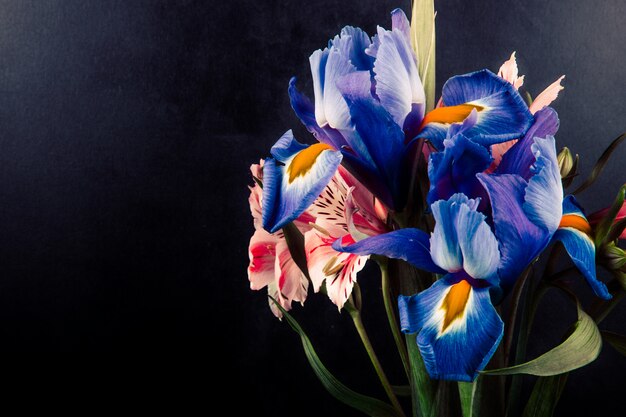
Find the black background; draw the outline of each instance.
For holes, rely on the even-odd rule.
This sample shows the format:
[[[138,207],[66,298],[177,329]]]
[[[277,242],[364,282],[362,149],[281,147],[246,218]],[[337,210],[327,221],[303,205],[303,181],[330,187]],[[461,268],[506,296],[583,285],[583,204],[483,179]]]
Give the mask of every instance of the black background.
[[[137,400],[136,406],[160,408],[167,404],[208,413],[220,402],[239,412],[250,407],[256,415],[356,415],[323,391],[305,361],[297,336],[269,313],[265,293],[249,291],[246,273],[248,240],[254,231],[247,204],[250,164],[267,155],[272,143],[290,127],[302,141],[312,140],[291,111],[286,92],[289,77],[297,74],[302,88],[311,95],[308,56],[348,23],[373,33],[377,24],[390,27],[389,12],[397,6],[409,12],[410,1],[71,1],[14,1],[0,3],[0,349],[6,352],[91,352],[90,364],[68,385],[61,385],[60,403],[70,402],[75,393],[106,393],[96,405],[111,405],[121,397]],[[557,143],[582,155],[581,170],[586,174],[608,143],[626,129],[624,94],[626,53],[623,21],[626,11],[624,0],[586,1],[437,0],[437,91],[448,77],[482,68],[496,69],[515,49],[527,89],[535,95],[564,73],[566,90],[554,104],[562,120]],[[343,382],[366,394],[383,396],[349,320],[322,296],[310,296],[305,308],[295,307],[294,314],[308,331],[323,360]],[[622,397],[626,379],[626,361],[607,345],[596,362],[571,374],[557,416],[623,415]],[[376,271],[369,265],[361,277],[366,305],[365,321],[394,383],[402,382],[378,299]],[[566,301],[556,297],[541,309],[530,353],[536,356],[558,341],[574,314]],[[621,148],[594,188],[579,197],[589,212],[608,205],[626,178],[623,172],[626,148]],[[626,333],[626,308],[622,305],[602,324],[601,328]],[[89,371],[95,363],[111,362],[112,353],[119,358],[109,370]],[[43,391],[54,392],[56,375]],[[210,388],[210,381],[218,381],[220,388]],[[137,401],[139,389],[148,392]]]

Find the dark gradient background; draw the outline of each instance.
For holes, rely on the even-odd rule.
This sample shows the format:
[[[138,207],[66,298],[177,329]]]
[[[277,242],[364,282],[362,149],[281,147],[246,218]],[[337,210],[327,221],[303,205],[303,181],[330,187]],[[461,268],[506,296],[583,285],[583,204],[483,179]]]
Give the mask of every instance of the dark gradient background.
[[[373,33],[377,23],[389,27],[389,13],[394,7],[410,8],[410,1],[127,1],[0,1],[0,347],[9,361],[13,352],[91,352],[82,377],[65,386],[51,376],[43,391],[64,393],[55,399],[64,406],[95,391],[92,407],[110,406],[123,397],[143,412],[173,405],[180,415],[192,409],[211,416],[216,403],[224,403],[239,413],[249,409],[257,416],[357,416],[325,393],[306,364],[297,335],[270,314],[264,292],[250,292],[246,275],[248,239],[254,231],[247,204],[250,164],[267,155],[271,144],[290,127],[301,140],[311,140],[290,109],[286,91],[289,78],[295,74],[310,95],[308,56],[348,23]],[[564,73],[566,88],[554,105],[562,120],[557,143],[581,154],[581,172],[586,175],[608,143],[626,129],[624,0],[564,1],[437,0],[437,91],[448,77],[482,68],[496,69],[515,49],[527,89],[536,94]],[[311,296],[305,308],[293,309],[329,368],[354,389],[370,395],[383,396],[348,318],[321,296]],[[606,345],[598,361],[571,374],[557,416],[624,416],[623,393],[626,383],[626,360]],[[387,347],[391,340],[379,301],[376,270],[370,265],[361,276],[366,307],[364,318],[393,382],[402,383],[398,360]],[[538,355],[556,343],[575,315],[568,303],[555,295],[540,311],[529,354]],[[594,188],[579,197],[589,212],[609,204],[626,177],[623,170],[626,148],[621,148]],[[601,328],[626,333],[626,306],[622,305],[603,323]],[[89,371],[96,363],[114,363],[107,370]],[[582,285],[579,291],[587,303],[589,290]],[[27,381],[39,380],[36,371],[24,377]],[[221,388],[210,388],[210,381],[219,381]],[[228,401],[225,393],[233,392],[237,399]]]

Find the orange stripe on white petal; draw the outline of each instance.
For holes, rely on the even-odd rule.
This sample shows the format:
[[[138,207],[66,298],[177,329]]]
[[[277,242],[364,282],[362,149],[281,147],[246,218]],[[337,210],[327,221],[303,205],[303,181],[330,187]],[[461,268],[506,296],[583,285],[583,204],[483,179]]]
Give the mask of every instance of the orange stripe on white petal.
[[[549,86],[541,93],[537,96],[529,108],[531,114],[534,114],[545,107],[551,104],[557,97],[559,92],[565,88],[560,84],[565,77],[564,75],[563,75]]]

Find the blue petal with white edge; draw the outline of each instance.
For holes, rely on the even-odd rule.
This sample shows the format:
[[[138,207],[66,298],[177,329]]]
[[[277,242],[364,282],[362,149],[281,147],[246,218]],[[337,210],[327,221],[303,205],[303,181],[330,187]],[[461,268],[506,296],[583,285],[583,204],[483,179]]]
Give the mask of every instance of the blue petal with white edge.
[[[396,27],[391,32],[378,27],[378,37],[379,43],[373,68],[376,82],[375,88],[376,94],[384,108],[390,113],[394,121],[402,128],[410,131],[412,126],[417,128],[423,116],[425,97],[425,93],[419,76],[416,57],[409,38],[404,30],[409,26],[408,20],[401,10],[397,9],[391,14]],[[407,134],[410,140],[418,131]],[[411,122],[405,124],[405,120]]]
[[[272,158],[266,158],[263,170],[263,227],[272,234],[300,216],[313,202],[323,190],[333,176],[343,158],[339,151],[335,151],[328,145],[319,143],[312,145],[305,145],[296,141],[291,131],[287,131],[271,149]]]
[[[485,221],[486,216],[476,210],[480,200],[470,200],[464,194],[455,194],[448,200],[441,200],[434,203],[431,208],[436,222],[430,241],[432,259],[439,266],[449,272],[457,272],[463,270],[473,278],[478,279],[485,279],[497,282],[497,270],[500,263],[500,255],[498,247],[498,243],[489,226]]]
[[[491,202],[493,222],[496,236],[500,243],[501,261],[499,269],[500,285],[505,293],[511,289],[517,279],[523,271],[549,243],[551,235],[546,229],[542,228],[530,221],[523,209],[525,191],[527,184],[525,180],[519,176],[510,174],[494,175],[478,174],[478,179],[483,185],[489,196]]]
[[[370,237],[351,244],[344,246],[341,239],[336,240],[332,246],[335,251],[351,253],[364,256],[373,254],[395,259],[402,259],[421,269],[435,273],[446,273],[432,261],[429,248],[429,235],[419,229],[409,228],[405,228],[380,235]]]
[[[344,146],[347,146],[347,142],[340,132],[329,127],[322,128],[317,123],[315,116],[314,107],[309,98],[302,94],[296,87],[296,77],[292,77],[289,84],[288,92],[291,105],[294,111],[309,132],[311,132],[319,142],[331,145],[336,149],[340,149]]]
[[[345,99],[349,106],[351,118],[359,138],[358,143],[351,143],[351,148],[359,158],[371,164],[381,179],[387,186],[393,198],[391,202],[385,201],[391,208],[401,209],[406,197],[403,192],[405,179],[401,175],[402,162],[404,158],[405,149],[404,140],[404,134],[401,128],[396,124],[391,116],[380,103],[372,97],[363,85],[365,74],[355,73],[348,77],[344,77],[338,85],[343,92]]]
[[[428,289],[416,295],[399,297],[398,303],[402,331],[406,333],[418,332],[417,343],[429,375],[435,379],[453,380],[472,382],[480,371],[484,369],[501,341],[504,325],[490,301],[489,287],[480,285],[471,279],[455,274],[449,274],[435,283]]]
[[[523,206],[524,211],[532,222],[544,228],[551,234],[556,231],[561,220],[562,212],[563,190],[559,166],[557,160],[554,137],[549,136],[545,138],[535,137],[531,149],[535,157],[535,164],[531,167],[531,171],[534,175],[530,178],[525,193],[525,202]]]
[[[589,233],[591,233],[591,228],[580,207],[572,195],[565,197],[563,204],[563,217],[558,229],[554,235],[554,239],[562,242],[573,262],[582,273],[586,280],[597,296],[607,300],[612,298],[605,284],[599,280],[596,275],[595,252],[595,245]]]
[[[429,123],[440,124],[439,130],[453,123],[462,121],[472,109],[476,109],[478,113],[478,123],[464,134],[483,146],[487,146],[522,137],[532,123],[533,118],[522,98],[512,85],[487,69],[450,78],[444,85],[442,92],[442,98],[445,106],[435,109],[426,115],[423,124],[427,127]],[[430,138],[433,133],[429,129],[420,133],[420,137]]]
[[[535,161],[535,157],[531,149],[535,137],[546,138],[544,137],[553,136],[557,133],[559,126],[559,120],[557,112],[550,107],[546,107],[536,113],[535,112],[533,125],[529,128],[524,137],[520,140],[503,155],[502,159],[495,173],[502,174],[516,174],[527,180],[532,176],[531,167]]]
[[[483,172],[491,163],[492,159],[486,148],[473,142],[462,134],[457,134],[453,138],[444,140],[444,152],[431,153],[429,162],[428,171],[430,183],[430,188],[427,198],[429,204],[442,199],[447,199],[455,193],[462,193],[472,198],[483,196],[484,190],[476,177],[477,173]]]

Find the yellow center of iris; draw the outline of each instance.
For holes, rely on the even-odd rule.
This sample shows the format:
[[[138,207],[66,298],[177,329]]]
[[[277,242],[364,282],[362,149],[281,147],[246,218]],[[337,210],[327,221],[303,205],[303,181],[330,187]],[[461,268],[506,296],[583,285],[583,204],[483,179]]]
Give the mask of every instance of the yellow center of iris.
[[[563,216],[559,225],[559,228],[568,227],[576,229],[588,235],[590,235],[592,231],[591,227],[587,220],[583,217],[579,215],[575,214],[567,214]]]
[[[461,317],[463,314],[470,295],[471,285],[466,280],[462,280],[451,287],[443,301],[442,308],[445,312],[442,330],[442,332],[446,330],[451,323],[456,319]]]
[[[479,112],[483,110],[485,107],[466,103],[461,105],[451,106],[447,106],[436,108],[425,115],[425,116],[422,122],[422,127],[430,123],[439,123],[450,124],[464,121],[469,115],[474,108]]]
[[[332,150],[333,148],[326,144],[318,143],[312,145],[298,153],[292,160],[287,169],[289,176],[289,183],[292,183],[297,177],[306,175],[310,170],[321,153],[326,150]]]

